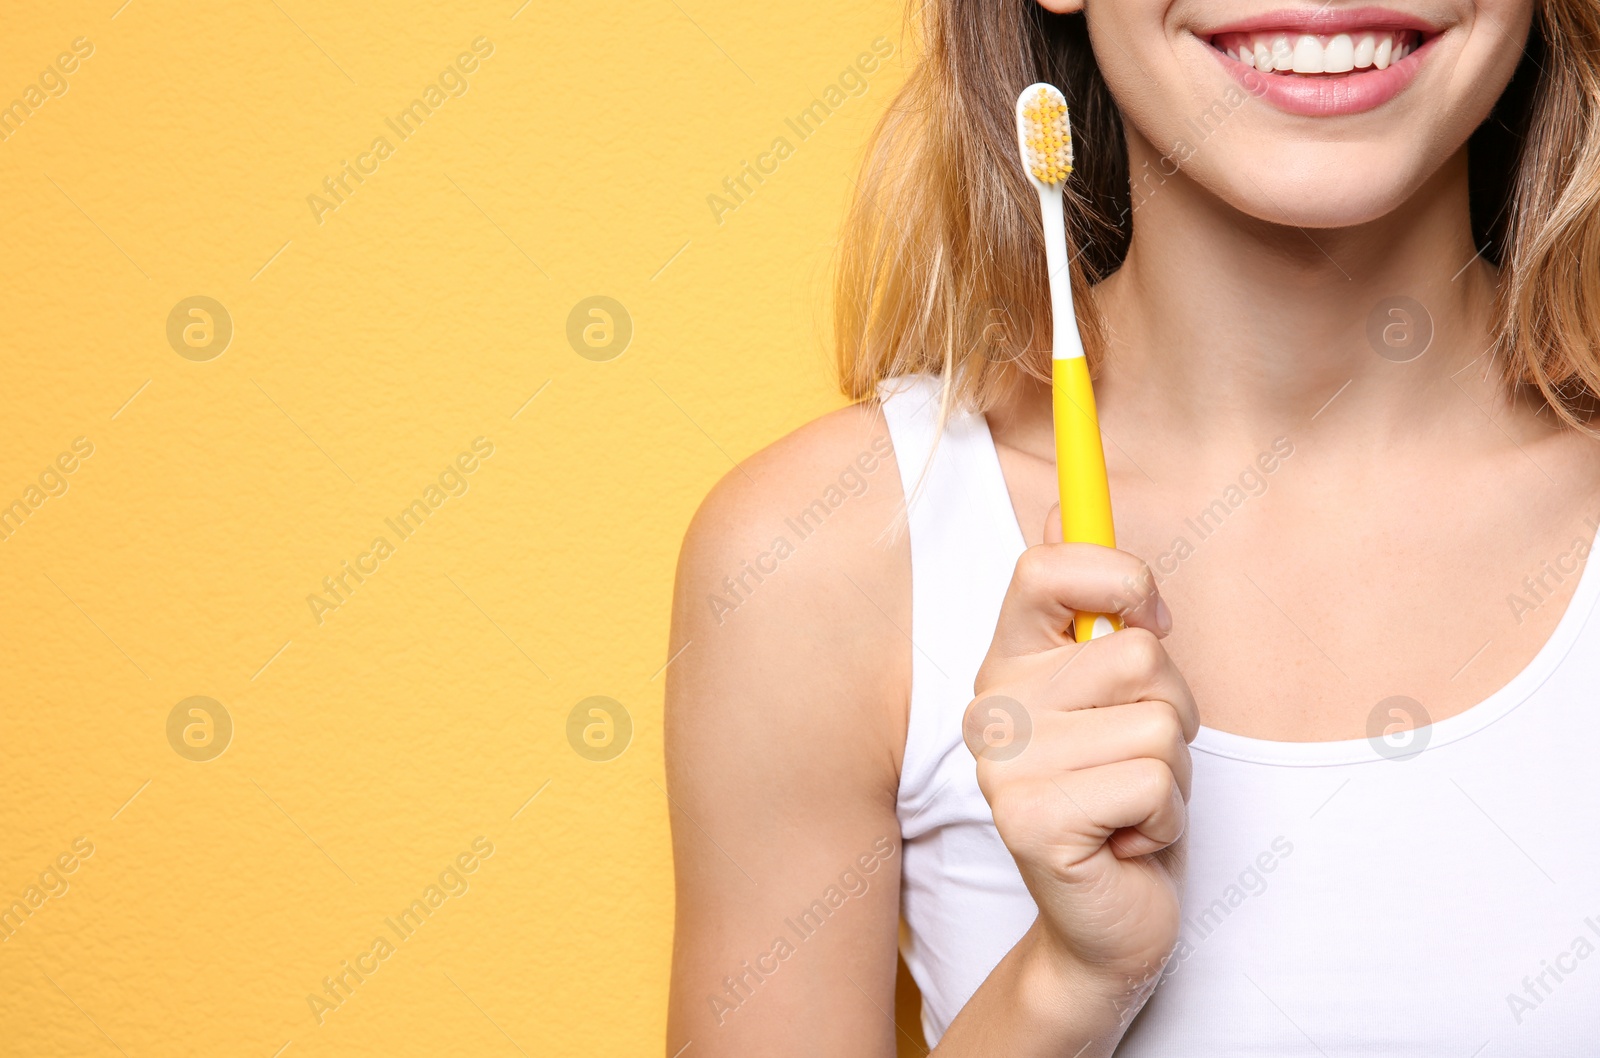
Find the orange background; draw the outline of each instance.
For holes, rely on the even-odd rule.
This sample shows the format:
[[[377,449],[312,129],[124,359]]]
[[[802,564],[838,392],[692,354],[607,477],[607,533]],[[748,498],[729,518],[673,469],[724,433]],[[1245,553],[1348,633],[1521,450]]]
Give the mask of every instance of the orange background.
[[[708,0],[613,5],[406,2],[370,11],[285,0],[223,5],[109,1],[12,6],[0,44],[0,101],[19,99],[0,146],[6,196],[0,504],[22,503],[0,542],[5,702],[0,740],[0,903],[22,902],[0,933],[0,1016],[7,1053],[38,1055],[641,1055],[662,1049],[673,899],[659,722],[667,619],[676,546],[696,504],[731,463],[837,404],[822,327],[831,250],[864,138],[900,76],[901,11],[887,2],[755,6]],[[707,202],[881,37],[895,54],[729,212]],[[592,695],[617,701],[632,721],[631,742],[579,753],[567,717]],[[597,294],[619,303],[633,330],[625,350],[605,348],[622,319],[568,315]],[[308,998],[348,965],[370,968],[320,1019]],[[407,136],[388,124],[417,98],[434,100]],[[50,469],[79,437],[94,449],[68,472]],[[418,900],[415,930],[386,925]],[[418,528],[389,526],[416,500]]]

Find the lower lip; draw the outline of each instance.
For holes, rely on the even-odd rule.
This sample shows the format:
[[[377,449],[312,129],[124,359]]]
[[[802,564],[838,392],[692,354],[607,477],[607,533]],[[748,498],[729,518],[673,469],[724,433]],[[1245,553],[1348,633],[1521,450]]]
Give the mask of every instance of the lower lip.
[[[1397,96],[1416,76],[1421,64],[1438,38],[1429,39],[1405,58],[1383,70],[1373,68],[1342,75],[1302,75],[1265,73],[1245,65],[1206,43],[1231,76],[1253,96],[1263,99],[1282,110],[1295,115],[1317,117],[1355,114],[1374,109]]]

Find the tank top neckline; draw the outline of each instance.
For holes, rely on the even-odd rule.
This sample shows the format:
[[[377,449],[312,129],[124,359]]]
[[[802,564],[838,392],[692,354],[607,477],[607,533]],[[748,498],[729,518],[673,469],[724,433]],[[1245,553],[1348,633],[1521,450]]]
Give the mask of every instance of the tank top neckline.
[[[1552,634],[1519,672],[1491,694],[1451,717],[1420,728],[1416,736],[1429,752],[1476,734],[1512,713],[1550,678],[1577,643],[1593,613],[1600,590],[1600,564],[1592,560],[1594,550],[1600,547],[1600,526],[1596,527],[1576,588]],[[1259,739],[1201,725],[1190,749],[1245,762],[1284,767],[1322,767],[1390,760],[1367,738],[1327,741],[1290,742]],[[985,506],[997,505],[1001,533],[1009,537],[1016,555],[1027,548],[985,415],[969,413],[974,422],[973,441],[984,450],[978,463],[982,468]]]

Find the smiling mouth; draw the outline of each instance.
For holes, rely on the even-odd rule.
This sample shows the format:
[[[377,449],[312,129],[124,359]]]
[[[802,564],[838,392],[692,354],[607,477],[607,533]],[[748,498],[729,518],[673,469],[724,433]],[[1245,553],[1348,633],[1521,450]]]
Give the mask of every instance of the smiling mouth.
[[[1406,58],[1425,43],[1424,34],[1414,29],[1375,29],[1333,34],[1308,34],[1277,31],[1257,32],[1229,32],[1214,34],[1208,41],[1212,48],[1250,69],[1292,77],[1323,77],[1349,75],[1371,70],[1382,71]]]

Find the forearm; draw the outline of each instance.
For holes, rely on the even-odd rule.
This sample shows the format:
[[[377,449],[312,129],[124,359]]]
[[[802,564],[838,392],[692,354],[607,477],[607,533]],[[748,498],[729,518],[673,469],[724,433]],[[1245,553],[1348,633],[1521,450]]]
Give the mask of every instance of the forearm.
[[[1129,1023],[1151,990],[1135,982],[1111,980],[1074,961],[1051,942],[1037,921],[1011,951],[1004,957],[957,1016],[932,1053],[937,1058],[963,1058],[1003,1054],[1010,1058],[1107,1058],[1113,1053]]]

